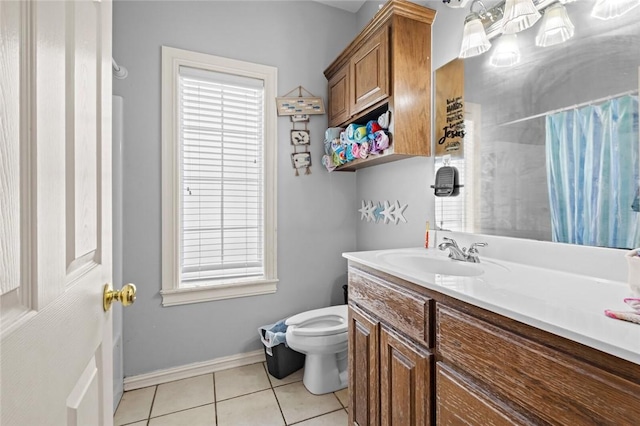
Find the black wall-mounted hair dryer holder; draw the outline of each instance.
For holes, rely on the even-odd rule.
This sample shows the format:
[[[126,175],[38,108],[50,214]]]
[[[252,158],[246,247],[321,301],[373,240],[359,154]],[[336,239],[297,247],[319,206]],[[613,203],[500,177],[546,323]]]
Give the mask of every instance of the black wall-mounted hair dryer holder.
[[[459,174],[457,168],[450,166],[444,166],[437,170],[435,180],[435,184],[430,186],[435,189],[435,196],[442,197],[457,196],[459,193],[459,189],[465,185],[459,185]]]

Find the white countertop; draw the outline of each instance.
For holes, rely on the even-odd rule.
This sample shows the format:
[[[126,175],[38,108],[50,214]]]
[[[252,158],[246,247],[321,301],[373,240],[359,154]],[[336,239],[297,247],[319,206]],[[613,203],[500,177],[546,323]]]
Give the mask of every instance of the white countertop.
[[[447,254],[436,249],[412,248],[343,253],[343,257],[351,261],[365,265],[468,303],[616,356],[640,365],[640,325],[610,318],[604,315],[604,310],[631,311],[630,307],[623,302],[624,298],[632,296],[627,283],[549,269],[480,256],[484,274],[473,277],[462,277],[424,272],[414,268],[399,266],[386,260],[385,255],[393,253],[412,256],[428,254],[443,259]]]

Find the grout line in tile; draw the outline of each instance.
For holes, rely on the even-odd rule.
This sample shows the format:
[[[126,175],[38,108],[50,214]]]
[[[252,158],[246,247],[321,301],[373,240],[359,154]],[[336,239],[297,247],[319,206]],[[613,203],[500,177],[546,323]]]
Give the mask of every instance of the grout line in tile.
[[[274,389],[280,387],[285,386],[296,383],[302,382],[302,380],[297,380],[295,381],[282,384],[274,385],[272,383],[272,386]]]
[[[323,416],[336,412],[343,411],[344,409],[345,408],[341,408],[335,410],[324,413],[305,419],[299,421],[294,423],[287,423],[287,426],[290,426],[302,423],[303,422]]]
[[[140,420],[137,420],[124,424],[118,426],[129,426],[134,424],[137,423],[144,421],[148,423],[148,419],[144,419]]]
[[[279,401],[276,392],[275,394],[275,389],[272,382],[271,381],[268,377],[269,382],[271,386],[272,391],[282,417],[283,421],[286,426],[286,419],[283,412]],[[268,372],[267,368],[266,363],[263,363],[263,367],[268,376],[268,374]]]
[[[158,389],[158,385],[155,386],[154,394],[152,400],[151,407],[150,405],[149,413],[147,419],[147,424],[148,424],[151,417],[151,415],[155,401]]]
[[[148,420],[155,419],[166,416],[182,412],[197,408],[199,408],[210,405],[214,405],[216,404],[212,402],[210,403],[204,404],[197,406],[182,409],[168,413],[164,413],[164,414],[153,417],[152,417]]]
[[[338,400],[338,401],[343,408],[346,408],[346,406],[344,405],[340,399],[340,398],[337,397],[337,393],[335,392],[333,392],[333,394]]]
[[[213,372],[212,375],[213,384],[214,398],[214,403],[215,421],[215,425],[218,425],[218,413],[217,400],[216,389],[215,372]]]
[[[257,393],[266,391],[271,389],[272,390],[274,388],[269,387],[267,388],[266,388],[254,391],[228,398],[218,401],[214,402],[217,404],[219,403],[228,401],[242,397],[250,395]]]

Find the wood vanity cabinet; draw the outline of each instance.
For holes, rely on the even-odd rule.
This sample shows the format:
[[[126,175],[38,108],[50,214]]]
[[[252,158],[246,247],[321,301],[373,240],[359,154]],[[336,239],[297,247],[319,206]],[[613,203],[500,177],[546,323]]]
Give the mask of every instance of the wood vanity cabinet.
[[[434,356],[429,347],[432,340],[428,330],[433,304],[433,300],[362,271],[356,274],[350,272],[349,283],[349,370],[350,396],[349,423],[357,425],[432,425],[433,409],[432,380]],[[386,313],[385,317],[378,316],[382,312]]]
[[[635,364],[469,304],[418,285],[350,261],[349,266],[349,399],[349,424],[366,425],[593,425],[640,425],[640,365]]]
[[[392,115],[391,123],[392,145],[383,154],[353,161],[335,169],[352,171],[359,168],[412,156],[429,156],[431,145],[431,25],[435,16],[435,11],[405,0],[389,0],[361,32],[324,72],[328,82],[328,127],[345,127],[351,123],[363,124],[389,109]]]

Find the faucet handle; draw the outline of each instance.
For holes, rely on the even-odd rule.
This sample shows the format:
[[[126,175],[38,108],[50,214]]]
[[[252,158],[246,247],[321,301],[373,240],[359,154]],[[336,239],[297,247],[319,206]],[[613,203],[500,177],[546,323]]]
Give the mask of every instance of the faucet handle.
[[[483,242],[479,242],[477,243],[472,243],[469,248],[468,251],[470,253],[477,253],[477,247],[483,247],[488,246],[488,243]]]
[[[446,237],[443,237],[443,240],[450,243],[457,248],[458,248],[458,244],[457,243],[454,239]]]

